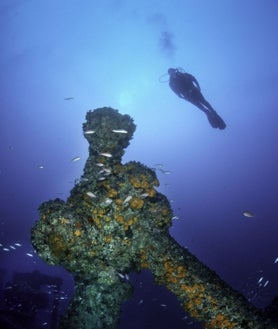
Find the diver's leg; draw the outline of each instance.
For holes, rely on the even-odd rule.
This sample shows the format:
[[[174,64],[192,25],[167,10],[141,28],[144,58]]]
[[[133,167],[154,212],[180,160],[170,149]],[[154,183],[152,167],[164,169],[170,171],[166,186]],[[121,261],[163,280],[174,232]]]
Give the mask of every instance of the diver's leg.
[[[213,128],[225,129],[226,125],[222,118],[218,115],[216,111],[211,107],[209,103],[208,103],[211,108],[208,111],[207,107],[204,106],[203,102],[197,101],[190,99],[187,100],[197,107],[207,115],[207,118],[210,124]]]
[[[195,89],[188,94],[182,94],[182,98],[191,103],[197,107],[206,114],[209,122],[212,127],[221,129],[225,129],[226,125],[224,121],[223,120],[212,107],[206,100],[203,96],[199,90]]]
[[[187,101],[188,101],[197,107],[206,114],[209,114],[210,112],[203,104],[203,103],[194,99],[190,98],[188,98]]]
[[[206,109],[206,112],[216,112],[211,105],[205,98],[202,93],[198,90],[195,90],[194,97],[195,95],[195,99],[197,99],[200,104]]]
[[[200,91],[198,91],[199,96],[198,101],[198,106],[196,103],[196,106],[206,113],[208,120],[212,127],[221,129],[225,129],[226,125],[224,121],[213,108],[210,104],[204,97]]]

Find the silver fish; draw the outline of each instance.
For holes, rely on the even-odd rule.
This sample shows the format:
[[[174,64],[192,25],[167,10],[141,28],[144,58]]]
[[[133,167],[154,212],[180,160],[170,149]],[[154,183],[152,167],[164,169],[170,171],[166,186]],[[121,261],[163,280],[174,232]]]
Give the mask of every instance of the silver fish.
[[[172,172],[168,170],[159,169],[160,171],[161,172],[166,175],[172,174]]]
[[[76,162],[80,160],[81,159],[78,155],[77,157],[72,158],[71,162]]]
[[[268,279],[264,284],[263,287],[266,287],[268,285],[269,281]]]
[[[119,272],[117,272],[117,275],[122,279],[126,278],[125,277],[124,274],[123,274]]]
[[[258,284],[262,282],[263,278],[264,277],[260,277],[259,281],[258,279]]]
[[[244,211],[243,214],[245,217],[250,218],[254,217],[254,214],[252,212],[248,211]]]
[[[114,201],[113,200],[109,198],[106,198],[105,200],[105,204],[109,205],[110,204]]]
[[[106,157],[112,157],[112,154],[105,152],[101,152],[103,153],[99,153],[99,155]]]
[[[112,132],[117,133],[126,134],[129,132],[127,130],[121,129],[113,129]]]
[[[90,134],[94,134],[95,132],[95,130],[88,130],[83,132],[85,133],[83,134],[89,135]]]
[[[132,196],[127,196],[123,202],[124,204],[128,202],[132,199]]]
[[[89,191],[89,192],[86,193],[89,197],[94,198],[98,197],[94,194],[94,193]]]

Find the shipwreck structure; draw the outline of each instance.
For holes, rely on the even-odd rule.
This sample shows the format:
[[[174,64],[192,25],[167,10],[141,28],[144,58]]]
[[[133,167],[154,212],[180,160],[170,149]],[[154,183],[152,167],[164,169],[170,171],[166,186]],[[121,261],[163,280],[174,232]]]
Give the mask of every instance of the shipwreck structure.
[[[202,323],[204,328],[217,329],[278,329],[277,323],[272,322],[253,306],[239,293],[230,287],[213,271],[203,264],[186,249],[180,246],[169,234],[173,214],[167,198],[156,190],[159,182],[153,170],[138,162],[121,163],[124,150],[129,144],[136,127],[130,116],[121,114],[112,108],[101,108],[87,113],[83,129],[84,136],[89,141],[89,155],[82,176],[73,188],[66,202],[60,199],[45,202],[39,208],[40,219],[35,223],[31,233],[32,243],[38,254],[44,261],[52,265],[60,265],[74,275],[76,287],[75,294],[66,313],[59,323],[59,328],[76,329],[102,329],[116,328],[120,317],[121,304],[132,295],[132,287],[125,277],[128,272],[150,269],[157,284],[164,285],[175,294],[185,311]]]

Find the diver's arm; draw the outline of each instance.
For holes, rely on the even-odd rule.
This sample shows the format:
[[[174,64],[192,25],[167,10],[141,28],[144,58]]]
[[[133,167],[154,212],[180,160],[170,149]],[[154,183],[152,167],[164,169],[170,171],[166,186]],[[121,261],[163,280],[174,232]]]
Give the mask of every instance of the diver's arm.
[[[177,96],[182,98],[182,92],[181,94],[178,90],[177,92],[177,89],[174,82],[172,81],[170,81],[169,85],[171,89]]]

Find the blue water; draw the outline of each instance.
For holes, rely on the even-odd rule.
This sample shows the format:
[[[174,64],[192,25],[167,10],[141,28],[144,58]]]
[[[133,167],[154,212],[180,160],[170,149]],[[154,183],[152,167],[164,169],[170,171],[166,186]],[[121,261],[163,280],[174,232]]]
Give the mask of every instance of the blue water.
[[[55,304],[59,314],[63,312],[73,292],[72,277],[61,268],[48,266],[36,256],[30,242],[30,229],[38,218],[37,208],[44,201],[58,197],[66,199],[77,178],[81,175],[88,153],[88,145],[82,134],[82,126],[87,110],[109,106],[133,117],[137,127],[134,137],[124,156],[124,162],[135,160],[156,168],[161,185],[158,189],[170,199],[176,216],[171,231],[173,237],[223,278],[230,285],[243,293],[258,307],[265,307],[278,293],[278,262],[274,263],[278,255],[278,178],[277,174],[278,162],[277,146],[278,134],[278,45],[277,41],[278,19],[278,4],[276,0],[211,0],[132,1],[18,0],[1,0],[0,7],[0,142],[0,244],[1,310],[5,307],[4,293],[15,279],[15,273],[31,273],[36,270],[42,275],[61,278],[63,282],[58,290],[43,284],[36,289],[49,295],[49,307],[38,311],[35,321],[37,328],[50,328],[50,318]],[[124,305],[120,328],[143,329],[148,328],[170,329],[201,328],[187,319],[175,300],[165,289],[153,285],[150,272],[130,277],[136,288],[133,300]],[[226,122],[227,128],[222,131],[211,127],[203,113],[192,105],[177,97],[168,86],[167,75],[159,79],[170,67],[182,67],[197,78],[205,97]],[[249,218],[242,214],[248,210],[255,215]],[[265,287],[257,283],[262,276],[264,284],[269,281]],[[70,162],[75,156],[80,156],[80,161]],[[172,172],[166,174],[158,168]]]

